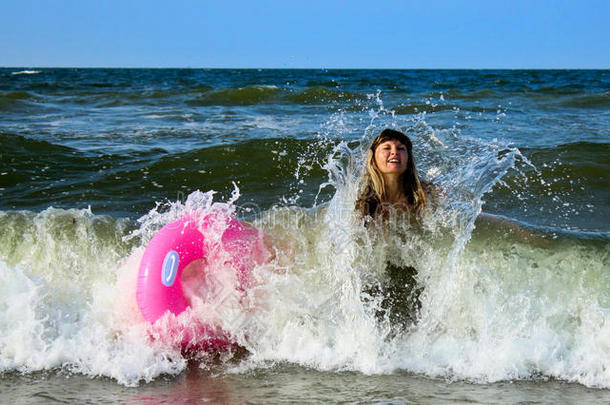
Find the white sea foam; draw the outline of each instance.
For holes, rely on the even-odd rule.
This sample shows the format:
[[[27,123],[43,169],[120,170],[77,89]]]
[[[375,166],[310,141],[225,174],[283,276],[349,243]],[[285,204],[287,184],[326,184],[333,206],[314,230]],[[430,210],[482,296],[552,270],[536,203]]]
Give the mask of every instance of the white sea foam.
[[[25,75],[38,74],[42,72],[43,71],[35,70],[21,70],[23,71],[18,71],[10,73],[13,75]]]

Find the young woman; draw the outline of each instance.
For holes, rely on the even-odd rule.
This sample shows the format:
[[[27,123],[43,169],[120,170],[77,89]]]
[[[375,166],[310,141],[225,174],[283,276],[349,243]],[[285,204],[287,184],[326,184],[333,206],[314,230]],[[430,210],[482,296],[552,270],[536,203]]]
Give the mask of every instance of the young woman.
[[[415,218],[420,218],[429,206],[428,192],[433,191],[432,185],[424,182],[418,177],[410,139],[403,133],[392,129],[384,129],[372,142],[367,155],[363,190],[356,202],[356,210],[364,218],[367,225],[377,218],[388,219],[392,212],[399,213],[414,214]],[[400,330],[416,322],[418,313],[421,306],[419,299],[422,289],[417,282],[417,270],[411,266],[398,266],[389,262],[386,265],[387,278],[379,284],[365,289],[370,296],[381,298],[377,316],[381,318],[388,318],[396,330]]]
[[[368,152],[366,163],[366,171],[364,177],[364,188],[356,203],[356,209],[363,216],[368,216],[375,218],[390,206],[417,214],[421,214],[428,206],[428,198],[426,193],[432,187],[419,179],[412,150],[412,144],[410,140],[404,133],[391,129],[384,129],[373,141]]]

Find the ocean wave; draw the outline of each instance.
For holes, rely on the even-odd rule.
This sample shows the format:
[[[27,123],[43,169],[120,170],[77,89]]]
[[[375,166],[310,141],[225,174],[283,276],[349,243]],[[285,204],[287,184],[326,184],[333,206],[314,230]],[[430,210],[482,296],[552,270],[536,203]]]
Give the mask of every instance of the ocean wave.
[[[6,145],[0,154],[0,187],[4,193],[11,193],[11,200],[3,199],[0,209],[16,209],[22,207],[45,209],[51,206],[68,208],[92,206],[107,213],[121,214],[128,216],[137,204],[150,204],[150,196],[160,197],[152,192],[157,189],[152,182],[145,182],[147,193],[112,208],[114,200],[135,187],[142,188],[136,183],[141,182],[147,166],[152,164],[163,151],[157,148],[144,151],[131,151],[127,153],[98,155],[42,140],[33,139],[18,135],[0,133],[0,141]]]
[[[4,111],[17,110],[21,109],[25,106],[40,101],[40,96],[31,92],[25,91],[10,91],[6,92],[0,92],[0,111]]]
[[[4,92],[0,94],[0,100],[4,99],[9,100],[29,100],[34,99],[34,100],[39,98],[40,97],[30,92],[24,91],[10,91],[8,92]]]
[[[610,92],[603,92],[605,93],[591,94],[582,94],[565,99],[558,103],[563,107],[581,108],[590,109],[607,109],[610,105]]]
[[[503,179],[486,198],[486,207],[493,212],[501,212],[538,225],[554,227],[566,231],[603,232],[607,231],[607,222],[604,218],[610,217],[610,208],[607,203],[610,196],[607,185],[610,180],[610,163],[607,158],[610,153],[610,143],[574,142],[553,147],[541,148],[520,148],[523,155],[527,157],[529,164],[524,164],[507,174]]]
[[[225,89],[213,90],[205,92],[194,99],[187,101],[187,104],[196,106],[199,105],[203,106],[210,105],[224,105],[229,106],[233,105],[238,106],[262,104],[271,102],[277,96],[280,91],[276,86],[261,86],[257,85],[234,89]]]
[[[11,73],[11,75],[26,75],[39,74],[43,72],[39,70],[23,70],[21,71],[16,71]]]
[[[261,86],[257,85],[234,89],[228,89],[212,90],[205,92],[194,99],[188,100],[186,104],[193,105],[209,106],[207,105],[242,106],[264,104],[318,104],[347,103],[364,100],[366,97],[354,92],[345,91],[319,86],[312,87],[300,90],[293,89],[279,88],[275,86]]]
[[[56,152],[62,155],[75,151],[73,149],[65,146],[55,144],[46,140],[36,139],[22,135],[0,132],[0,143],[6,146],[0,156],[4,159],[10,159],[10,162],[16,163],[28,155],[32,158],[44,156],[44,154],[53,156]]]
[[[300,91],[294,92],[287,98],[299,104],[326,104],[335,102],[350,103],[366,100],[368,98],[358,93],[333,89],[321,86],[316,86]]]
[[[50,205],[63,208],[91,206],[98,212],[127,216],[148,211],[152,201],[171,200],[202,187],[216,189],[226,196],[232,181],[236,179],[249,184],[248,191],[258,196],[255,200],[257,204],[267,208],[277,202],[277,196],[290,193],[294,186],[294,173],[298,170],[308,192],[307,201],[316,193],[317,182],[310,182],[311,178],[323,179],[322,161],[330,145],[314,147],[309,141],[284,138],[253,140],[229,144],[220,142],[191,150],[171,153],[161,148],[105,153],[85,151],[22,136],[0,133],[0,141],[7,145],[0,154],[0,187],[4,193],[10,193],[13,198],[3,200],[0,208],[11,209],[22,207],[45,209]],[[131,194],[138,189],[137,194],[126,200],[120,197],[126,193]],[[300,168],[309,165],[310,169]]]
[[[235,359],[230,352],[223,357],[227,368],[237,361],[244,370],[289,362],[323,371],[354,371],[373,375],[407,371],[432,376],[483,383],[540,377],[551,377],[597,387],[610,387],[604,368],[608,330],[604,325],[610,303],[607,296],[608,274],[604,271],[605,243],[584,243],[579,239],[537,237],[535,233],[494,222],[487,229],[479,225],[471,236],[470,227],[452,218],[451,211],[436,211],[431,226],[422,231],[402,222],[392,222],[388,233],[372,234],[340,209],[345,206],[353,207],[346,191],[357,184],[345,183],[323,212],[295,207],[275,208],[258,214],[252,223],[277,243],[292,246],[293,262],[274,272],[275,261],[254,271],[260,283],[246,298],[248,314],[222,323],[248,353]],[[193,194],[186,199],[155,208],[137,223],[93,214],[90,210],[61,210],[52,208],[41,212],[0,212],[0,224],[5,231],[0,238],[0,285],[5,286],[0,303],[3,307],[0,337],[3,371],[67,370],[93,376],[102,374],[128,386],[185,370],[187,355],[146,339],[146,326],[137,315],[134,282],[142,246],[158,228],[190,206],[209,207]],[[392,292],[392,277],[386,268],[417,269],[413,281],[422,289],[415,321],[404,315],[409,297]],[[208,359],[203,353],[195,358],[207,365]],[[460,212],[474,221],[474,213]]]

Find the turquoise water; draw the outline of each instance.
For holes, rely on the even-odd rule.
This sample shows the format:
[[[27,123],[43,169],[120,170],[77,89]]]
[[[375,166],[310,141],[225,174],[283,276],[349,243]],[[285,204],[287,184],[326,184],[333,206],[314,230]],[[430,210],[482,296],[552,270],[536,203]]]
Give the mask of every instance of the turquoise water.
[[[531,399],[543,392],[542,402],[554,402],[558,395],[581,395],[595,402],[607,398],[610,385],[610,274],[609,270],[610,166],[610,71],[343,70],[55,69],[0,69],[0,225],[0,292],[0,368],[3,388],[14,390],[30,385],[54,398],[63,398],[63,381],[86,401],[90,392],[109,389],[121,400],[146,395],[188,398],[198,383],[214,392],[228,381],[229,402],[339,401],[398,402],[478,401],[487,404],[503,392],[511,403]],[[255,271],[265,283],[250,297],[254,310],[225,324],[242,348],[219,359],[189,359],[175,349],[147,344],[129,317],[132,309],[130,282],[138,255],[157,229],[192,206],[226,210],[262,229],[291,259]],[[370,236],[352,215],[364,147],[384,127],[398,128],[412,137],[419,173],[443,189],[446,197],[419,231],[407,223],[392,224],[386,233]],[[404,311],[405,302],[366,295],[392,282],[387,268],[415,268],[421,306],[413,324],[382,315]],[[343,387],[370,387],[358,397]],[[319,397],[310,397],[311,386],[319,388]],[[273,389],[260,391],[259,381]]]

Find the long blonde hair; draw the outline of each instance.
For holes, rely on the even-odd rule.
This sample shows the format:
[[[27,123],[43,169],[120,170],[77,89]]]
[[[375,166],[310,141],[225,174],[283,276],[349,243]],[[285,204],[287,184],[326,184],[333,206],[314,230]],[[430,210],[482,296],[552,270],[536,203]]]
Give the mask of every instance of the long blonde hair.
[[[403,190],[407,199],[409,206],[417,212],[419,212],[428,207],[428,199],[422,184],[427,185],[419,179],[412,151],[412,144],[409,138],[402,132],[387,128],[382,131],[373,141],[367,153],[363,190],[356,202],[356,208],[363,216],[368,215],[374,218],[382,206],[388,203],[388,197],[386,194],[384,179],[375,161],[375,150],[381,144],[389,140],[396,140],[405,145],[408,154],[407,167],[405,172],[402,177]]]

